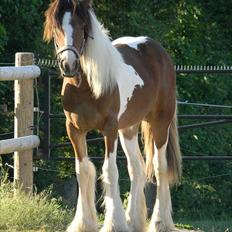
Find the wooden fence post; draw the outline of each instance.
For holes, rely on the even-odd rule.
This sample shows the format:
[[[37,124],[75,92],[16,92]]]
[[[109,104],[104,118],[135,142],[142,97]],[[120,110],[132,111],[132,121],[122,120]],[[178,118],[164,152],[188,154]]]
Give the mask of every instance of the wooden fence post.
[[[14,137],[16,138],[24,136],[33,135],[33,116],[34,100],[33,79],[26,80],[14,80],[15,96],[15,107],[14,130]],[[22,190],[26,192],[31,192],[33,189],[33,150],[28,150],[26,151],[14,152],[14,180],[16,188],[20,186]],[[21,66],[32,65],[34,57],[33,53],[16,53],[15,60],[15,66]]]

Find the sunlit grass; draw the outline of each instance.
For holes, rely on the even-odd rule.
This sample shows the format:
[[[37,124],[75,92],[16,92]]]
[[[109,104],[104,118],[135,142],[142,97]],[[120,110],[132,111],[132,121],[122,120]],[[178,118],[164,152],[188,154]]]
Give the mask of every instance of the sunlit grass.
[[[0,189],[0,231],[9,232],[27,231],[28,232],[44,232],[65,231],[66,226],[71,222],[73,216],[73,212],[67,209],[62,208],[60,204],[57,199],[51,198],[51,194],[49,190],[40,194],[34,194],[30,196],[18,190],[14,196],[12,184],[8,183],[5,184],[1,184]]]
[[[62,204],[56,199],[51,197],[51,189],[39,194],[28,195],[18,190],[14,196],[13,184],[7,183],[2,183],[0,186],[0,232],[58,232],[65,231],[66,227],[72,220],[74,212],[61,206]],[[232,232],[232,219],[218,220],[213,219],[209,220],[205,219],[199,220],[200,221],[183,219],[175,220],[177,228],[184,231],[188,231],[221,232]],[[104,215],[99,215],[99,225],[102,225],[104,220]]]
[[[193,220],[183,219],[177,220],[180,222],[175,225],[178,227],[178,228],[197,231],[210,232],[232,232],[232,219],[228,218],[229,219],[218,219],[220,220],[211,219]]]

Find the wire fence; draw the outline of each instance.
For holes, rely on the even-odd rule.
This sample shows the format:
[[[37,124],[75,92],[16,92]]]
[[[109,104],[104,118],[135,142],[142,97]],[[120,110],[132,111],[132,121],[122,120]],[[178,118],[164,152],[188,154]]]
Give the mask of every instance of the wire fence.
[[[183,125],[179,126],[179,132],[187,129],[202,128],[210,126],[218,125],[227,124],[232,122],[232,115],[223,115],[217,114],[219,115],[178,115],[178,119],[190,119],[211,120],[208,122],[196,123],[187,125]],[[177,73],[181,73],[183,74],[188,73],[204,73],[208,74],[217,73],[232,73],[232,66],[214,66],[190,65],[175,65],[175,69]],[[51,72],[53,76],[59,74],[56,70],[58,66],[57,60],[53,59],[45,59],[37,58],[33,61],[43,69],[46,69]],[[191,102],[184,100],[177,101],[177,105],[182,105],[198,107],[216,108],[225,109],[232,109],[232,105],[225,105],[206,103]],[[38,84],[36,80],[34,87],[35,87],[35,95],[36,103],[35,112],[37,113],[36,118],[36,134],[39,135],[40,133],[40,122],[46,110],[42,112],[40,108],[40,103],[38,89]],[[49,150],[54,149],[70,146],[72,145],[69,142],[61,144],[50,144],[50,139],[51,138],[46,138],[49,140],[47,143]],[[49,111],[47,112],[47,116],[46,120],[57,118],[65,118],[64,113],[57,114],[53,114]],[[97,143],[104,139],[102,137],[89,139],[86,141],[90,144]],[[0,134],[0,139],[5,138],[12,137],[15,132],[9,132]],[[183,158],[194,160],[198,158],[194,156],[190,156],[193,158],[185,157]],[[0,63],[0,65],[14,65],[14,63]],[[229,159],[232,157],[226,156],[220,156],[223,159]],[[198,159],[204,159],[202,156]],[[209,158],[206,154],[204,157]],[[50,88],[50,84],[46,87]],[[217,160],[219,156],[215,156]],[[50,105],[50,98],[48,102]],[[48,134],[51,132],[47,130]],[[98,160],[97,156],[95,160]]]
[[[221,174],[206,176],[199,178],[192,179],[193,183],[195,180],[195,182],[199,182],[205,180],[216,179],[214,178],[228,177],[232,176],[232,173],[221,173]],[[36,172],[40,171],[56,173],[60,173],[60,171],[55,169],[41,167],[37,166],[33,166],[33,171]],[[14,169],[14,166],[10,165],[12,164],[4,163],[5,167],[12,169]],[[125,178],[120,178],[120,180],[126,181],[130,182],[130,181],[129,177]],[[76,172],[71,172],[70,174],[74,176],[76,175]]]
[[[174,66],[174,67],[177,73],[183,73],[181,74],[188,73],[209,73],[207,74],[214,73],[231,73],[232,71],[232,66],[224,65],[178,65],[178,64]],[[34,58],[34,63],[42,68],[56,68],[58,67],[58,63],[57,59],[45,58],[39,58],[38,56]],[[16,64],[13,62],[3,63],[5,62],[0,62],[0,66],[12,66]]]

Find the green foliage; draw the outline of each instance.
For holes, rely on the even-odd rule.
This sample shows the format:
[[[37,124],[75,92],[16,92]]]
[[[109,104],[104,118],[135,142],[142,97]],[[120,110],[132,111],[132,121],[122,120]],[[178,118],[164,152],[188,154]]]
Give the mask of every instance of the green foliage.
[[[0,22],[0,53],[2,51],[7,42],[7,40],[6,31],[4,27]]]
[[[43,14],[44,9],[47,5],[47,1],[37,0],[25,0],[21,1],[9,0],[1,0],[0,9],[0,21],[1,19],[0,28],[0,60],[3,62],[13,62],[15,52],[26,51],[30,52],[30,51],[43,53],[46,49],[43,44],[42,39],[41,41],[43,26],[42,28]]]

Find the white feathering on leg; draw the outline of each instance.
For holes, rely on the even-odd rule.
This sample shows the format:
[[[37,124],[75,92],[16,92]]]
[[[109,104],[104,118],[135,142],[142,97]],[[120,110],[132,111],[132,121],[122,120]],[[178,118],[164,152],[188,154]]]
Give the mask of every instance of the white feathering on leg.
[[[95,204],[95,178],[96,174],[94,165],[87,159],[89,158],[84,158],[80,163],[76,158],[76,169],[77,177],[79,185],[79,193],[77,207],[75,216],[72,222],[69,227],[68,226],[67,232],[96,232],[97,230],[97,222]]]
[[[116,139],[113,152],[109,154],[109,158],[105,159],[103,166],[103,180],[105,191],[105,203],[106,213],[103,227],[100,232],[110,232],[114,231],[127,232],[128,230],[125,214],[121,200],[120,195],[118,182],[118,178],[119,176],[116,161],[117,141]]]

